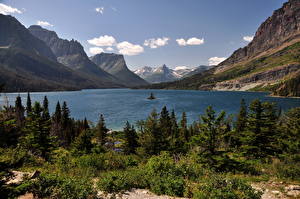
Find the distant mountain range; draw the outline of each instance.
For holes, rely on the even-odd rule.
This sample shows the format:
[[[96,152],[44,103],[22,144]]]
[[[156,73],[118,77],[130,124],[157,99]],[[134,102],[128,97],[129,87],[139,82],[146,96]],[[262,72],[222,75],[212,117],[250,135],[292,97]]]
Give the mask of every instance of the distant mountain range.
[[[80,43],[74,40],[69,41],[59,38],[56,33],[35,25],[28,28],[24,27],[18,20],[11,16],[0,14],[0,84],[5,84],[5,91],[12,91],[16,92],[27,91],[42,91],[65,90],[75,90],[93,88],[116,88],[129,87],[143,85],[147,85],[148,83],[130,71],[127,67],[123,55],[107,54],[104,53],[100,55],[103,62],[94,62],[88,57]],[[106,70],[112,66],[113,70]]]
[[[197,73],[200,73],[207,70],[211,68],[211,66],[202,66],[190,68],[191,67],[181,66],[174,68],[176,69],[172,69],[168,68],[165,64],[159,67],[152,67],[146,66],[139,69],[135,71],[134,72],[142,78],[151,83],[171,82],[174,81],[178,80],[182,78],[190,76]]]
[[[283,7],[275,11],[272,16],[267,19],[258,29],[254,37],[253,41],[249,43],[246,47],[238,49],[227,59],[215,67],[205,72],[196,74],[173,83],[162,83],[149,86],[148,88],[167,89],[186,89],[213,90],[270,91],[273,95],[288,96],[300,96],[300,0],[290,0],[284,4]]]

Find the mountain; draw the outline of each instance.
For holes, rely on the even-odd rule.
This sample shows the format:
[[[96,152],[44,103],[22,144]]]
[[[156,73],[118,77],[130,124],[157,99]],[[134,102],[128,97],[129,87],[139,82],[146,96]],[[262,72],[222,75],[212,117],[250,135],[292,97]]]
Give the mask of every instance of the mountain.
[[[153,83],[170,82],[178,80],[182,78],[187,77],[192,75],[209,69],[211,67],[207,66],[201,66],[192,68],[184,66],[179,66],[174,69],[169,69],[166,65],[162,65],[164,66],[154,68],[147,66],[141,68],[135,71],[135,74],[139,75],[142,78],[148,81],[149,82]]]
[[[52,60],[56,60],[56,56],[52,53],[51,49],[48,48],[45,43],[37,39],[32,35],[30,33],[18,20],[13,17],[8,15],[4,15],[0,14],[0,47],[1,49],[14,48],[24,49],[28,51],[29,52],[36,53],[41,56],[47,57]]]
[[[52,51],[56,57],[57,61],[73,70],[74,70],[87,76],[94,81],[100,84],[102,83],[110,87],[114,87],[121,86],[120,81],[112,75],[106,72],[100,68],[94,63],[90,60],[84,50],[82,45],[78,42],[74,40],[69,41],[59,38],[57,34],[53,31],[48,30],[36,25],[33,25],[28,28],[31,34],[43,41]]]
[[[49,47],[42,41],[33,36],[18,20],[11,16],[0,14],[0,84],[5,84],[5,91],[40,91],[63,90],[76,90],[84,88],[95,88],[100,85],[95,84],[94,82],[62,65],[56,62],[56,58]]]
[[[182,78],[189,77],[193,75],[201,73],[210,69],[214,67],[215,66],[211,66],[201,65],[200,66],[192,68],[188,68],[184,73],[181,72]],[[175,71],[177,71],[178,70],[177,67],[176,66]],[[180,70],[178,71],[182,71]]]
[[[166,66],[167,65],[163,65],[161,66],[156,68],[148,67],[147,66],[139,69],[135,71],[135,74],[139,75],[142,78],[151,83],[169,82],[177,79],[181,77],[171,69]]]
[[[289,0],[279,9],[274,11],[273,15],[266,20],[258,29],[254,37],[253,41],[249,43],[246,47],[238,49],[226,60],[215,67],[205,72],[188,77],[176,82],[153,85],[150,88],[160,88],[212,90],[237,90],[244,91],[248,90],[257,91],[271,91],[273,95],[290,96],[300,96],[299,74],[300,72],[300,0]]]
[[[123,84],[127,86],[132,87],[144,85],[148,85],[148,83],[137,75],[128,69],[123,55],[116,54],[112,53],[102,53],[94,56],[90,58],[92,61],[94,63],[99,67],[113,76],[118,78],[121,82]]]

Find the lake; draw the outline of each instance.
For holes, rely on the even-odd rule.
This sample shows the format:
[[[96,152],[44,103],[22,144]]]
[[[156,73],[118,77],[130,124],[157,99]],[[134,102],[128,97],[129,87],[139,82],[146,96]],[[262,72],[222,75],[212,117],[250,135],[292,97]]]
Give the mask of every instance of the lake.
[[[84,119],[85,117],[96,124],[100,114],[104,115],[106,122],[108,128],[118,130],[122,128],[127,120],[134,124],[137,120],[145,119],[153,109],[160,111],[163,106],[167,106],[169,110],[174,109],[178,117],[185,111],[189,122],[199,119],[199,115],[203,113],[208,105],[212,105],[214,109],[218,112],[225,110],[227,114],[236,114],[239,109],[241,99],[244,98],[248,103],[257,98],[263,101],[268,101],[277,103],[280,108],[284,111],[296,106],[300,106],[300,98],[281,98],[268,96],[268,93],[258,92],[203,91],[177,90],[142,90],[120,89],[95,89],[91,90],[87,90],[67,92],[47,92],[31,93],[31,97],[32,101],[37,101],[42,102],[45,95],[48,96],[50,113],[54,111],[57,101],[61,102],[66,101],[71,111],[71,116],[77,119]],[[12,106],[18,93],[10,93],[5,95],[7,96]],[[26,104],[27,93],[20,93],[23,103]],[[155,100],[148,100],[147,98],[152,91],[157,99]],[[0,98],[0,104],[3,105],[4,101],[3,93]]]

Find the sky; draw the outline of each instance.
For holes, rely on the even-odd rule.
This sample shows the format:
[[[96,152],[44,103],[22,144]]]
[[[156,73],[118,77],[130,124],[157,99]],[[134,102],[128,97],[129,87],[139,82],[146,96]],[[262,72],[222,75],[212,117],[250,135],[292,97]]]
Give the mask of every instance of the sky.
[[[264,21],[287,0],[0,0],[0,13],[13,15],[26,27],[37,24],[54,31],[63,39],[74,39],[80,42],[89,56],[100,52],[117,53],[124,54],[128,67],[133,70],[146,66],[156,67],[165,64],[172,68],[179,66],[195,67],[201,65],[212,65],[217,64],[227,58],[237,49],[245,46],[252,40],[259,25]]]

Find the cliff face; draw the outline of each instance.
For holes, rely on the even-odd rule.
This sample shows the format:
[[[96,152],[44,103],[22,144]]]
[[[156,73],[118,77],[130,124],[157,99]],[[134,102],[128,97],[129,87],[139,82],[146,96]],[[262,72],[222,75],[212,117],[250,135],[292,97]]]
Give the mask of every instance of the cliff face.
[[[0,47],[3,48],[17,48],[32,52],[48,58],[52,60],[56,60],[55,56],[52,52],[50,48],[43,42],[37,39],[32,35],[30,33],[18,20],[13,17],[8,15],[4,15],[0,14]]]
[[[137,75],[128,69],[123,55],[116,54],[112,53],[101,53],[91,57],[91,60],[99,67],[105,71],[113,75],[118,78],[121,82],[121,83],[130,87],[140,86],[143,85],[147,85],[148,83]]]
[[[252,42],[251,41],[247,47],[241,48],[237,50],[226,60],[218,66],[222,66],[231,65],[243,61],[256,56],[267,51],[281,46],[288,42],[295,40],[300,41],[300,0],[290,0],[282,6],[283,7],[275,11],[272,16],[267,19],[258,29]]]
[[[56,57],[59,57],[76,54],[84,56],[85,54],[84,50],[80,43],[74,40],[68,41],[69,40],[60,39],[56,33],[56,32],[44,29],[39,26],[35,25],[29,27],[29,31],[35,36],[46,43],[49,46]]]
[[[104,83],[109,86],[114,87],[119,87],[117,86],[123,87],[123,85],[119,83],[118,79],[112,75],[106,72],[100,68],[89,59],[82,46],[80,43],[74,40],[69,41],[59,38],[54,31],[50,31],[39,26],[36,25],[28,27],[31,34],[43,41],[50,47],[52,51],[55,55],[57,59],[57,61],[66,66],[67,66],[73,70],[83,73],[91,79]]]
[[[300,58],[300,0],[290,0],[279,9],[274,11],[273,15],[266,20],[258,29],[252,42],[247,46],[236,51],[226,60],[214,68],[202,74],[198,74],[173,83],[157,85],[151,86],[155,88],[197,89],[202,90],[240,90],[271,91],[274,95],[293,96],[300,96]]]

